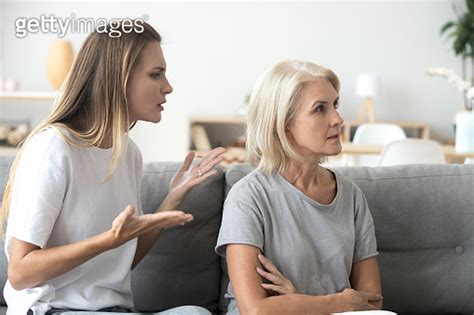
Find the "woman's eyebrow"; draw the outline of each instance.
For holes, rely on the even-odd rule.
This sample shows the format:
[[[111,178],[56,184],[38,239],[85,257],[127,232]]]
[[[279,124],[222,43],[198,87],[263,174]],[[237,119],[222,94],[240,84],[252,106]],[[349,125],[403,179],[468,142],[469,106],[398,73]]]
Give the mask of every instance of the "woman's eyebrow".
[[[153,70],[157,69],[155,70],[165,71],[166,69],[166,68],[161,66],[157,66],[152,68]]]
[[[319,104],[324,104],[322,105],[328,104],[328,102],[323,100],[318,100],[314,102],[313,105],[313,106]],[[337,97],[334,101],[334,103],[338,102],[339,101],[339,97]]]

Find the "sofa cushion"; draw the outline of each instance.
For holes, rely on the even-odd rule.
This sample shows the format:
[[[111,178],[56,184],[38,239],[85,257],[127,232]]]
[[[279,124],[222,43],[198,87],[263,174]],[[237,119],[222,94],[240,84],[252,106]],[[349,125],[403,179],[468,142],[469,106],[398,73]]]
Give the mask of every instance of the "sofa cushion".
[[[14,156],[0,156],[0,205],[3,199],[3,195],[10,171],[11,165],[14,159]],[[1,249],[0,258],[0,287],[2,294],[0,294],[0,305],[6,305],[3,295],[3,290],[7,277],[8,265],[6,257],[4,253],[4,244],[3,239],[0,238],[0,251]],[[1,313],[1,307],[0,309],[0,315]]]
[[[341,173],[352,178],[363,191],[368,201],[375,223],[376,234],[380,255],[378,259],[380,266],[385,308],[399,312],[428,313],[474,313],[474,237],[474,165],[412,165],[374,168],[339,168]]]
[[[431,314],[454,313],[474,313],[474,307],[474,232],[474,165],[406,165],[390,167],[360,167],[338,168],[336,170],[354,181],[364,192],[374,219],[379,254],[378,259],[380,269],[385,308],[400,313],[422,313]],[[226,172],[226,190],[230,189],[238,180],[253,169],[247,165],[232,165]],[[227,277],[223,275],[224,282]]]
[[[220,291],[220,261],[214,250],[220,225],[223,200],[223,194],[224,184],[223,173],[220,169],[218,174],[192,190],[182,205],[181,209],[194,215],[194,220],[182,227],[172,228],[164,230],[154,247],[132,273],[132,284],[136,309],[143,311],[157,311],[185,304],[197,305],[205,307],[213,312],[217,311]],[[142,186],[142,200],[144,212],[149,213],[158,207],[168,191],[168,183],[179,167],[181,163],[155,162],[145,164],[143,173]]]

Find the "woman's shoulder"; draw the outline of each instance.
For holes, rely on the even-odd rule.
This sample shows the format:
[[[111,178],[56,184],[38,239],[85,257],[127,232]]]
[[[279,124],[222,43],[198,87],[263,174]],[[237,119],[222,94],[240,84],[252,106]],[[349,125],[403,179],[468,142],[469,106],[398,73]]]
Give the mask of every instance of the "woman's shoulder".
[[[254,170],[249,173],[236,182],[232,187],[229,193],[229,198],[235,197],[239,199],[244,197],[251,197],[249,196],[260,197],[265,194],[276,185],[274,173],[267,174],[262,172],[258,170]]]
[[[28,141],[24,143],[21,153],[20,162],[22,168],[26,167],[27,169],[36,168],[58,170],[64,170],[71,154],[71,147],[63,136],[57,131],[52,128],[46,128],[46,129],[39,131],[31,137]]]
[[[263,187],[269,185],[275,180],[274,178],[274,174],[272,173],[266,173],[262,172],[259,170],[253,170],[235,183],[234,187],[242,187],[240,188],[249,187]]]
[[[40,155],[48,154],[61,155],[62,153],[69,152],[71,148],[69,144],[65,138],[64,134],[61,134],[61,131],[55,128],[51,127],[52,128],[47,128],[38,132],[34,135],[31,138],[25,145],[25,151],[33,152]]]
[[[127,148],[127,153],[130,159],[137,163],[142,164],[143,164],[143,158],[140,150],[137,144],[129,137],[127,141],[128,141]]]
[[[355,196],[359,196],[364,195],[362,190],[361,189],[353,179],[344,175],[336,169],[329,168],[325,168],[334,174],[338,188],[346,197],[350,195]]]

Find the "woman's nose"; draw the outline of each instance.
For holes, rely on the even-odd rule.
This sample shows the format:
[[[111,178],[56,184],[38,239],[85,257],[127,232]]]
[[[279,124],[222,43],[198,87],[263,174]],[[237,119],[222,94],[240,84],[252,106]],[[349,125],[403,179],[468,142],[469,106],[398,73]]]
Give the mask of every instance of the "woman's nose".
[[[173,88],[169,82],[167,78],[166,77],[165,83],[163,87],[162,92],[165,94],[169,94],[173,92]]]
[[[342,117],[336,109],[334,109],[331,118],[331,125],[335,126],[336,125],[342,125],[344,123],[344,119]]]

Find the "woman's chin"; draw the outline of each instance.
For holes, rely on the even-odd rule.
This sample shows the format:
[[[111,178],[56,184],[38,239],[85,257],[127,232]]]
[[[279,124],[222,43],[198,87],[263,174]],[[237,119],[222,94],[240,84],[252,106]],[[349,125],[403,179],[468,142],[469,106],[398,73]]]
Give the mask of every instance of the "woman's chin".
[[[145,121],[156,124],[160,122],[161,120],[161,113],[160,115],[152,117],[149,118],[145,120]]]
[[[339,145],[330,150],[330,152],[326,155],[329,156],[337,156],[337,155],[341,154],[342,150],[342,146],[340,143]]]

